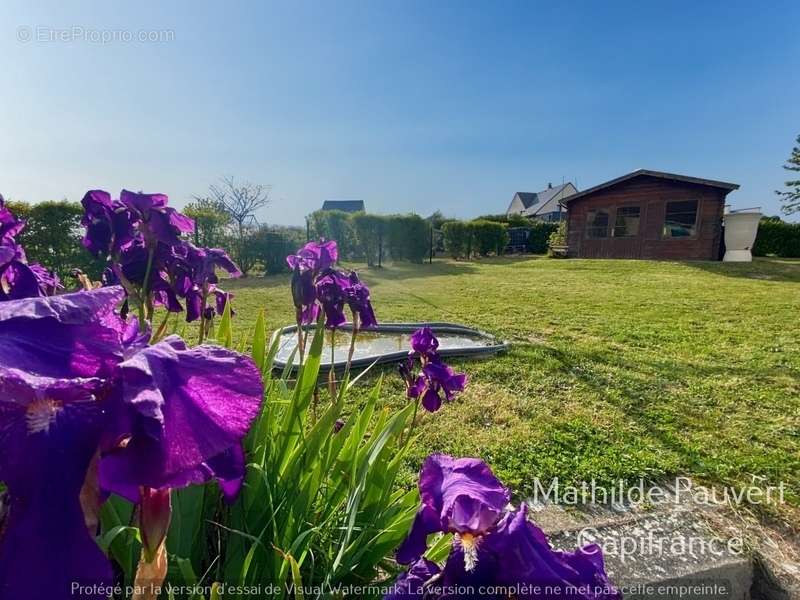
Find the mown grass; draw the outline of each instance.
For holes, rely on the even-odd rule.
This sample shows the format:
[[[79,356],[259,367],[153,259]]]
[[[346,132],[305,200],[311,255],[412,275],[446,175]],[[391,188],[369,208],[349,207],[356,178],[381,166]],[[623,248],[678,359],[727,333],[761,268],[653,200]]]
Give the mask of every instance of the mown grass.
[[[563,484],[595,480],[602,484],[643,477],[656,480],[676,474],[688,474],[707,481],[733,485],[786,483],[788,501],[800,504],[800,334],[796,323],[800,308],[800,262],[763,259],[750,264],[695,263],[512,258],[470,262],[436,261],[431,265],[396,264],[382,269],[362,269],[362,277],[370,284],[377,313],[382,321],[452,321],[478,327],[512,342],[511,352],[491,360],[455,362],[454,366],[470,374],[469,390],[435,415],[425,415],[407,474],[408,483],[423,457],[433,451],[483,457],[521,498],[531,493],[537,478],[545,483],[557,476]],[[274,328],[294,321],[287,275],[230,282],[228,286],[235,294],[237,334],[246,335],[262,307]],[[399,378],[387,367],[382,402],[395,406],[405,401]]]

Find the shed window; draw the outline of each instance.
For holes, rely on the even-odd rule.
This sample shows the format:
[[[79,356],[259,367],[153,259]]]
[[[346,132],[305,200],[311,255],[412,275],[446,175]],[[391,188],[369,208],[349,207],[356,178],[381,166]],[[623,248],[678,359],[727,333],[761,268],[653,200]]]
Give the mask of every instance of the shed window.
[[[587,238],[607,238],[609,235],[609,225],[610,221],[609,212],[606,210],[589,210],[587,216]]]
[[[697,211],[698,203],[695,199],[688,201],[675,201],[666,203],[663,233],[663,237],[670,238],[692,237],[696,235],[697,231]]]
[[[634,237],[638,235],[640,219],[640,207],[636,206],[627,206],[617,208],[613,236],[616,237]]]

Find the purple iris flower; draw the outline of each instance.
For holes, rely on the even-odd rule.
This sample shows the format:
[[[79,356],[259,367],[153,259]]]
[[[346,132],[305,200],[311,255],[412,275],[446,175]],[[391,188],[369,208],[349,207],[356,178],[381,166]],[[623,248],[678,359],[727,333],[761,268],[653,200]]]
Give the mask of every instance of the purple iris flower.
[[[20,299],[42,295],[42,289],[36,273],[26,261],[24,250],[12,240],[8,239],[0,243],[0,301]]]
[[[91,190],[86,193],[81,202],[84,209],[84,215],[80,223],[87,229],[82,243],[93,256],[104,256],[118,252],[128,247],[134,240],[136,236],[135,226],[138,222],[138,217],[133,214],[129,208],[117,200],[112,200],[110,194],[102,190]]]
[[[171,247],[161,243],[157,243],[154,255],[154,261],[151,267],[147,286],[148,292],[152,294],[154,304],[166,307],[169,312],[182,312],[183,308],[178,299],[178,295],[170,279],[167,266],[178,258]],[[118,267],[126,280],[138,287],[143,288],[149,260],[149,251],[142,239],[137,239],[119,254],[118,261]]]
[[[161,342],[143,349],[117,366],[123,392],[106,443],[107,450],[100,464],[100,487],[136,502],[141,486],[159,489],[180,487],[217,477],[227,498],[233,499],[241,485],[244,469],[241,441],[260,408],[262,388],[259,374],[251,360],[221,347],[203,346],[189,349],[178,336],[170,336]]]
[[[346,323],[344,308],[346,304],[363,329],[377,326],[377,319],[371,303],[369,288],[361,281],[355,272],[346,273],[334,267],[338,257],[338,249],[335,241],[308,242],[295,254],[286,257],[287,263],[292,270],[291,289],[298,325],[308,325],[316,322],[321,310],[325,313],[325,327],[334,329]]]
[[[167,206],[168,198],[165,194],[148,194],[131,192],[123,189],[120,195],[120,200],[123,205],[128,208],[137,220],[141,222],[141,230],[145,238],[150,242],[156,240],[169,245],[174,245],[178,243],[180,233],[193,233],[195,225],[192,219],[178,212],[173,208]]]
[[[345,290],[346,301],[353,314],[357,315],[359,320],[359,326],[362,328],[369,328],[377,326],[378,322],[371,303],[370,296],[370,290],[359,278],[356,272],[354,271],[350,273],[348,284]]]
[[[49,296],[54,295],[59,289],[63,289],[60,279],[56,274],[49,271],[44,267],[38,263],[32,263],[28,265],[36,278],[42,295]]]
[[[295,306],[297,314],[297,320],[303,325],[308,325],[316,322],[319,308],[316,302],[317,297],[314,282],[314,272],[310,270],[301,271],[299,265],[295,265],[292,273],[291,286],[293,302]]]
[[[26,222],[17,218],[5,205],[5,201],[2,195],[0,195],[0,241],[7,240],[13,240],[18,233],[25,227]]]
[[[444,364],[437,355],[434,360],[430,360],[423,366],[422,373],[417,379],[414,385],[409,390],[409,397],[421,397],[423,406],[430,412],[437,412],[442,404],[443,398],[448,401],[452,401],[456,393],[464,390],[468,380],[466,373],[457,373],[448,365]]]
[[[215,286],[213,290],[215,298],[215,305],[216,311],[218,315],[222,315],[228,302],[232,300],[234,296],[234,294],[230,292],[226,292],[223,290]],[[235,316],[235,311],[231,307],[231,316]]]
[[[72,596],[71,582],[108,584],[111,580],[111,568],[86,527],[79,497],[91,461],[100,451],[99,472],[101,488],[138,501],[141,490],[179,487],[217,478],[227,498],[235,497],[245,472],[241,442],[259,409],[263,393],[259,370],[249,358],[223,348],[204,346],[188,349],[176,336],[147,347],[147,335],[139,334],[137,323],[124,321],[114,312],[125,292],[117,286],[45,298],[33,298],[0,303],[0,479],[7,485],[11,508],[5,530],[0,539],[0,597],[67,599]]]
[[[327,241],[321,240],[318,242],[313,241],[309,242],[294,255],[287,256],[287,263],[292,270],[298,269],[302,271],[311,271],[317,274],[334,266],[338,260],[338,249],[337,244],[334,240]]]
[[[427,535],[436,532],[455,533],[467,556],[474,557],[480,537],[498,522],[510,499],[510,493],[493,474],[487,465],[478,459],[465,458],[455,459],[449,456],[434,454],[427,458],[420,473],[419,487],[422,505],[416,516],[409,535],[397,551],[397,562],[408,564],[420,558],[427,548]]]
[[[409,567],[408,570],[400,574],[392,585],[389,592],[384,596],[384,600],[432,600],[432,596],[429,592],[429,587],[425,584],[441,572],[438,565],[427,559],[420,558]]]
[[[440,600],[477,598],[503,600],[508,596],[480,594],[480,589],[511,588],[519,589],[518,599],[620,600],[621,596],[610,583],[605,572],[601,550],[594,544],[569,553],[553,550],[543,532],[527,519],[527,506],[514,509],[508,505],[509,492],[494,476],[488,466],[478,459],[455,459],[449,456],[433,455],[427,459],[420,475],[420,492],[422,504],[408,537],[397,553],[398,562],[411,563],[411,567],[399,576],[392,591],[384,599],[408,598],[410,594]],[[443,569],[419,562],[427,547],[427,535],[438,531],[455,533],[453,546]],[[461,592],[454,596],[447,590],[476,590],[476,595]],[[554,591],[550,596],[542,590],[548,587]],[[418,573],[424,568],[424,576]]]
[[[412,333],[411,340],[412,349],[405,368],[401,370],[401,374],[406,382],[407,394],[410,398],[422,398],[423,407],[430,412],[435,412],[439,410],[444,400],[451,401],[457,393],[465,389],[468,379],[466,373],[458,373],[442,361],[438,353],[439,342],[430,327],[424,327]],[[422,370],[419,376],[415,379],[411,373],[411,369],[415,355],[419,357],[422,365]]]
[[[437,351],[439,344],[438,340],[430,327],[424,327],[417,330],[411,335],[411,343],[412,351],[415,352],[421,356],[426,356]]]
[[[52,295],[62,287],[58,277],[37,263],[29,264],[23,248],[13,238],[22,231],[27,223],[23,220],[18,220],[6,206],[0,195],[0,301],[12,300],[45,295]]]
[[[335,328],[343,325],[346,321],[344,310],[346,298],[346,289],[349,282],[345,277],[335,271],[330,271],[317,279],[315,287],[317,297],[325,314],[325,327],[330,328]]]
[[[495,580],[502,585],[513,585],[521,583],[554,590],[550,596],[529,594],[520,596],[521,600],[544,598],[580,600],[617,599],[622,598],[607,579],[601,548],[592,544],[571,552],[553,550],[544,532],[528,519],[528,507],[523,504],[520,508],[505,515],[493,533],[486,538],[485,551],[498,566],[494,574]]]
[[[205,304],[210,296],[215,296],[218,315],[222,313],[225,305],[232,295],[218,288],[216,284],[219,280],[216,272],[216,268],[223,268],[233,278],[241,276],[241,271],[223,249],[198,248],[184,240],[173,246],[167,246],[161,243],[157,244],[159,249],[166,248],[167,252],[157,252],[157,264],[163,266],[170,288],[180,297],[185,299],[186,307],[186,322],[193,322],[208,312],[208,319],[213,318],[215,313],[212,307],[208,311]]]

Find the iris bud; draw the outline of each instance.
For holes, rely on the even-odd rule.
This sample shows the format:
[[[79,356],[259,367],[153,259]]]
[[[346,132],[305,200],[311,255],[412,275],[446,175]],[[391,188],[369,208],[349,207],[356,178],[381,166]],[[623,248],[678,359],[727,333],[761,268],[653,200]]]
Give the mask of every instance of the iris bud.
[[[152,562],[155,558],[161,545],[165,539],[169,528],[171,517],[171,500],[169,488],[161,490],[143,487],[141,493],[140,516],[139,514],[140,530],[143,547],[143,556],[147,562]]]

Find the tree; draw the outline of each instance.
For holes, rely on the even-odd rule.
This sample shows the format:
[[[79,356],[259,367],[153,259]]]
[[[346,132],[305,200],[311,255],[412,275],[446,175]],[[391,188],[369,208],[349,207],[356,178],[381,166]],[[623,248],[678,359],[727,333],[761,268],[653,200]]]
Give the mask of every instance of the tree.
[[[83,208],[78,202],[60,201],[47,201],[35,204],[20,202],[8,202],[9,207],[16,216],[26,219],[26,226],[17,239],[24,246],[29,261],[38,262],[65,279],[73,268],[79,268],[93,279],[98,279],[104,267],[104,261],[92,258],[82,245],[83,229],[80,223],[83,213]]]
[[[800,179],[785,181],[785,186],[790,189],[786,191],[776,190],[776,194],[783,198],[782,209],[785,214],[789,214],[800,211]],[[796,139],[797,145],[793,147],[791,155],[787,161],[783,166],[784,169],[795,172],[800,172],[800,134]]]
[[[428,221],[435,230],[440,230],[444,223],[453,219],[444,216],[440,210],[436,210],[436,211],[426,218],[425,220]]]
[[[245,181],[237,182],[234,177],[228,176],[221,179],[219,184],[212,184],[209,188],[210,198],[205,199],[223,209],[233,223],[233,229],[229,246],[235,260],[239,265],[245,275],[249,269],[245,266],[254,264],[253,253],[253,244],[250,238],[258,226],[255,212],[269,204],[271,187],[267,185],[257,184]],[[202,198],[195,196],[195,202],[200,202]]]
[[[209,187],[209,191],[214,201],[223,207],[237,226],[239,237],[244,236],[246,225],[256,224],[256,212],[267,205],[270,201],[269,195],[271,190],[271,186],[253,183],[245,181],[237,183],[233,176],[222,177],[220,184],[213,184]]]
[[[195,201],[186,206],[184,213],[195,221],[194,241],[197,246],[218,247],[223,243],[226,228],[231,224],[232,220],[230,215],[223,205],[211,198],[195,197]]]

